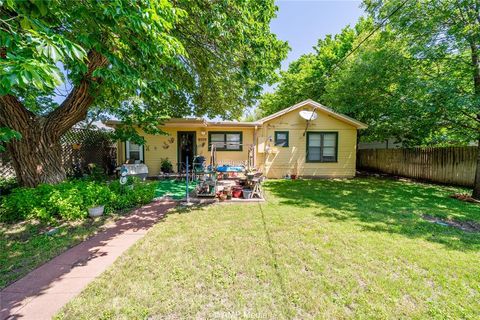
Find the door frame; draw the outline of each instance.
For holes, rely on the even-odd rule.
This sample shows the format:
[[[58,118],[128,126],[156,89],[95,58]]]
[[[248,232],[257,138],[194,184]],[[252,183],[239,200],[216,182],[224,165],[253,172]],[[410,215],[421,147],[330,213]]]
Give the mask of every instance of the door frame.
[[[196,136],[196,131],[177,131],[177,172],[180,168],[179,166],[181,161],[180,156],[180,135],[183,134],[187,133],[189,134],[193,134],[193,155],[194,157],[197,151]],[[188,159],[190,160],[189,163],[192,163],[193,159]]]

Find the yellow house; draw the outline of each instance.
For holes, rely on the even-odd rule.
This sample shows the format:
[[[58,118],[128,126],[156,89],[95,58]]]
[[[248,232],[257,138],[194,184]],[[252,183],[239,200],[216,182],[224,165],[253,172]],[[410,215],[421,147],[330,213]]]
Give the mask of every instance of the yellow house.
[[[355,173],[357,140],[357,130],[367,128],[365,124],[330,109],[312,100],[306,100],[254,122],[220,121],[208,121],[198,118],[170,119],[161,128],[165,135],[150,135],[139,132],[145,138],[145,144],[141,146],[128,142],[118,142],[117,161],[120,164],[130,160],[140,161],[147,165],[150,177],[160,174],[161,159],[167,158],[172,162],[175,172],[185,167],[186,156],[191,160],[195,155],[205,156],[208,165],[210,161],[212,144],[216,147],[217,165],[245,165],[249,157],[255,166],[269,178],[281,178],[288,174],[303,177],[353,177]],[[116,121],[106,121],[107,125],[114,127],[122,123]]]

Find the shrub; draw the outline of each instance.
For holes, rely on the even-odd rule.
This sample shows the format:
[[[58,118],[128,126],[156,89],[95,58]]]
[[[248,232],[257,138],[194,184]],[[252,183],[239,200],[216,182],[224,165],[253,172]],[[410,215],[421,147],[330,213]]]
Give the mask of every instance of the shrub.
[[[129,177],[127,184],[122,186],[118,181],[112,182],[109,186],[114,196],[110,204],[109,209],[116,210],[133,207],[133,206],[145,204],[150,202],[154,196],[155,192],[156,184],[151,182],[143,182],[138,179],[139,178]]]
[[[88,173],[86,176],[86,180],[101,182],[106,180],[107,178],[107,176],[104,170],[96,165],[95,163],[92,163],[88,164]]]
[[[167,158],[162,158],[160,159],[161,163],[161,172],[165,173],[169,173],[173,172],[173,165],[171,161]]]
[[[129,179],[128,186],[122,187],[117,180],[109,184],[102,182],[79,180],[66,181],[56,185],[50,185],[46,184],[40,185],[36,188],[19,188],[13,189],[10,195],[3,197],[0,206],[0,220],[10,222],[28,219],[37,219],[45,221],[60,220],[69,220],[82,219],[88,217],[88,208],[104,204],[106,213],[121,209],[130,208],[137,205],[145,204],[151,201],[154,196],[155,190],[155,183],[150,183],[142,182],[137,179]]]
[[[0,178],[0,195],[6,195],[10,193],[12,189],[18,187],[17,181],[16,178],[12,177],[14,178]]]

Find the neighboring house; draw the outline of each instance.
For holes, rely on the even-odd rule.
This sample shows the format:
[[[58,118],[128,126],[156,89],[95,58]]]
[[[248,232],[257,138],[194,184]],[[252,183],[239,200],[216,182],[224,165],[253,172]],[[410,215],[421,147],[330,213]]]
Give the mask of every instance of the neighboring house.
[[[281,178],[288,174],[306,177],[351,177],[355,176],[357,134],[357,129],[366,129],[366,125],[347,116],[338,113],[312,100],[307,100],[254,122],[208,121],[199,118],[187,119],[170,119],[161,128],[167,135],[151,135],[140,133],[146,140],[144,147],[128,142],[118,142],[118,163],[125,163],[127,159],[144,162],[148,167],[150,177],[160,173],[161,158],[169,158],[175,169],[183,167],[188,154],[190,160],[195,155],[203,155],[209,164],[210,158],[210,146],[215,143],[217,152],[217,163],[233,165],[245,164],[250,154],[255,166],[270,178]],[[315,120],[307,121],[298,114],[301,110],[315,111],[318,116]],[[106,124],[113,127],[121,125],[119,121],[107,121]]]

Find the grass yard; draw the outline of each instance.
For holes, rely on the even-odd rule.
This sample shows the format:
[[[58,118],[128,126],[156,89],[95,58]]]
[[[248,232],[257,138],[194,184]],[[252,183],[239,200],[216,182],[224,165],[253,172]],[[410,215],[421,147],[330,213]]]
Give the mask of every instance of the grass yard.
[[[117,182],[110,183],[107,188],[104,182],[81,180],[73,180],[54,185],[42,185],[34,189],[18,189],[1,199],[0,208],[0,289],[25,275],[30,271],[61,253],[67,249],[83,241],[94,234],[106,224],[122,217],[136,207],[151,201],[155,194],[156,183],[152,182],[145,183],[135,180],[130,181],[131,188],[126,188],[122,194],[120,186]],[[104,196],[103,200],[110,207],[109,214],[94,219],[86,218],[87,209],[89,205],[88,200],[96,195]],[[17,219],[12,221],[4,220],[5,216]],[[75,211],[76,215],[72,216]]]
[[[27,273],[73,246],[85,240],[94,234],[103,226],[107,223],[121,217],[122,216],[116,214],[97,218],[70,222],[64,222],[56,227],[37,221],[26,221],[14,224],[8,224],[0,223],[0,289],[4,287],[27,274]],[[49,234],[48,231],[56,229],[53,233]]]
[[[66,223],[58,227],[56,232],[50,235],[46,232],[54,228],[37,221],[30,221],[14,224],[0,224],[0,289],[25,275],[30,271],[61,253],[67,249],[84,240],[96,232],[103,223],[103,219],[97,219],[96,221],[88,220],[81,222],[74,222]]]
[[[480,221],[480,206],[448,198],[449,194],[464,190],[373,178],[360,178],[352,180],[270,181],[266,183],[268,203],[243,205],[219,205],[172,213],[154,228],[79,296],[73,300],[56,316],[60,319],[111,319],[259,318],[276,319],[303,318],[460,318],[479,319],[480,312],[480,235],[422,220],[423,214],[466,221]]]

